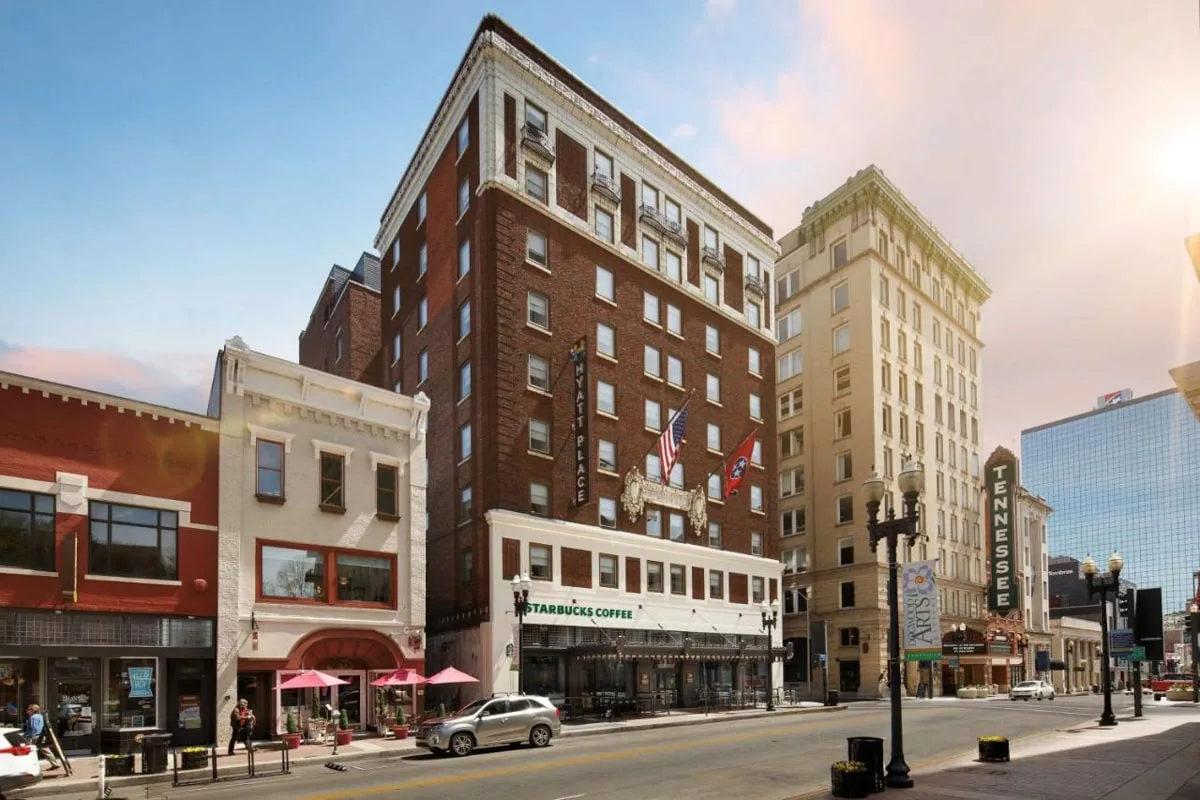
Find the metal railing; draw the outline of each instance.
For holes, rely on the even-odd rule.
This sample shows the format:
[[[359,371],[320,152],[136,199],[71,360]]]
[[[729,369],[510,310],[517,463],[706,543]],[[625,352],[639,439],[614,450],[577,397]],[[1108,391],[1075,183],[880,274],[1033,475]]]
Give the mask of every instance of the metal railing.
[[[208,763],[206,769],[193,768],[186,766],[189,753],[183,752],[178,748],[172,748],[173,786],[180,787],[215,783],[223,781],[240,780],[248,778],[267,777],[290,774],[290,751],[284,742],[265,742],[248,745],[244,751],[246,756],[245,771],[231,768],[219,769],[217,745],[212,745],[206,754]],[[277,749],[280,753],[279,769],[260,770],[256,758],[256,752],[269,752]],[[181,780],[181,754],[184,776]],[[195,773],[191,773],[192,769],[198,769]],[[189,777],[189,773],[199,776]]]

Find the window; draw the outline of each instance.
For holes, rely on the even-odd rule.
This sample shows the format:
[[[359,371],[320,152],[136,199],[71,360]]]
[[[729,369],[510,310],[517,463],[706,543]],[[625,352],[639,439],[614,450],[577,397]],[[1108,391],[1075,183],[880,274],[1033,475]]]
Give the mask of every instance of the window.
[[[671,304],[667,304],[667,327],[668,331],[682,338],[683,334],[682,315],[681,309]]]
[[[89,506],[90,535],[89,539],[88,574],[143,579],[177,580],[178,575],[177,512],[90,501]],[[31,509],[31,523],[39,514],[35,499]],[[18,493],[4,492],[10,505],[21,498],[11,496]],[[15,516],[5,511],[0,519],[11,520]]]
[[[614,163],[612,158],[599,150],[594,150],[594,167],[597,174],[610,178],[614,177]]]
[[[429,371],[429,361],[427,349],[422,349],[418,356],[418,386],[423,383],[428,379]]]
[[[800,387],[778,397],[779,419],[784,420],[802,412],[803,410],[803,391]]]
[[[751,555],[762,556],[763,554],[763,537],[761,533],[757,532],[751,532]]]
[[[686,594],[687,586],[685,566],[673,564],[670,567],[670,575],[671,593],[674,595],[682,595]]]
[[[719,304],[720,298],[719,282],[716,277],[709,275],[704,275],[704,290],[705,298],[710,302],[714,304]]]
[[[706,334],[705,347],[707,352],[716,355],[720,355],[720,335],[719,331],[716,327],[709,325],[705,325]]]
[[[647,570],[646,575],[647,576],[646,587],[647,592],[664,593],[664,587],[663,562],[646,561],[646,566]]]
[[[609,270],[599,265],[596,268],[596,285],[595,292],[597,296],[607,300],[615,302],[615,285],[613,273]]]
[[[721,443],[721,430],[719,425],[709,422],[707,425],[707,448],[713,451],[722,452]]]
[[[465,522],[473,519],[473,492],[472,487],[468,485],[459,489],[459,497],[457,517],[458,522]]]
[[[548,360],[539,356],[531,354],[527,357],[528,371],[528,386],[549,393],[551,388],[550,379],[550,369]]]
[[[719,522],[711,521],[708,524],[708,543],[710,547],[720,549],[722,545],[722,527]]]
[[[851,345],[850,328],[848,324],[837,327],[834,332],[834,354],[840,354],[849,350]]]
[[[644,373],[650,376],[661,379],[661,352],[656,348],[649,345],[644,345]]]
[[[804,450],[804,436],[803,427],[794,430],[785,432],[779,435],[780,446],[779,453],[779,458],[787,458],[795,456],[802,455]]]
[[[660,324],[660,304],[657,296],[649,292],[643,292],[643,319],[656,325]]]
[[[751,602],[757,604],[761,603],[765,600],[764,579],[760,576],[753,576],[751,580]]]
[[[340,362],[343,356],[343,350],[342,327],[337,328],[335,344],[336,350],[335,361]]]
[[[748,347],[748,371],[755,376],[762,376],[761,365],[761,355],[759,349],[752,347]]]
[[[529,423],[528,440],[528,446],[529,450],[536,453],[547,454],[551,453],[551,447],[550,424],[546,421],[534,419],[530,419]]]
[[[662,479],[661,458],[657,454],[651,453],[646,456],[645,472],[647,479],[654,483],[661,483]]]
[[[458,156],[461,157],[466,151],[469,145],[470,135],[469,120],[465,118],[457,130],[457,148]]]
[[[848,308],[849,304],[849,286],[848,282],[844,281],[832,288],[832,312],[835,314]]]
[[[548,242],[546,237],[543,233],[528,228],[526,237],[527,241],[527,260],[543,267],[549,267],[548,252]]]
[[[618,588],[618,559],[616,555],[599,554],[599,585],[604,588]]]
[[[617,448],[615,442],[602,439],[598,441],[598,468],[601,470],[615,473],[617,470]]]
[[[784,381],[803,373],[803,358],[801,349],[796,349],[777,358],[777,373],[776,377],[777,381]]]
[[[859,629],[854,627],[840,629],[839,635],[840,647],[858,647],[860,643]]]
[[[473,565],[473,549],[469,546],[459,552],[459,579],[460,585],[467,587],[472,586],[474,582]]]
[[[345,506],[344,490],[345,482],[345,457],[341,455],[321,452],[320,457],[319,494],[319,506],[323,509],[344,510]]]
[[[780,525],[781,536],[789,536],[803,534],[806,530],[806,512],[804,507],[781,512],[781,527]]]
[[[715,570],[709,570],[709,599],[723,599],[724,589],[724,576],[723,572]]]
[[[682,223],[682,213],[679,203],[669,198],[665,198],[664,209],[664,217],[669,221],[675,223]]]
[[[644,424],[647,429],[657,432],[663,431],[662,416],[662,407],[660,402],[648,399],[644,399]]]
[[[833,269],[837,269],[843,267],[847,262],[847,242],[843,240],[833,245],[832,250]]]
[[[55,546],[56,500],[55,496],[0,489],[0,544],[0,566],[49,572],[56,572]],[[279,449],[278,493],[274,496],[282,496],[282,446],[259,440],[260,452],[263,445],[271,445]],[[260,471],[262,459],[260,454]]]
[[[806,548],[801,547],[786,550],[781,553],[781,562],[784,566],[784,573],[803,573],[807,571],[807,559]]]
[[[530,513],[534,515],[546,517],[549,516],[549,488],[546,484],[534,482],[530,484]]]
[[[256,443],[257,466],[256,471],[256,496],[263,498],[271,498],[284,499],[284,444],[260,439]],[[3,503],[4,496],[9,493],[0,492],[0,508],[11,510],[13,508]],[[0,521],[4,521],[7,514],[0,514]],[[6,524],[0,530],[8,528]],[[54,508],[53,503],[50,508]]]
[[[162,687],[158,682],[160,661],[156,658],[135,658],[115,657],[108,660],[107,669],[109,703],[104,708],[103,725],[108,728],[128,727],[137,718],[140,725],[154,728],[157,724],[157,697]],[[92,685],[90,681],[83,684],[68,684],[77,691],[84,690],[90,698]],[[36,687],[36,678],[26,672],[24,681],[32,677]],[[60,691],[68,691],[65,685],[59,683]],[[5,693],[9,697],[19,697],[19,695]],[[15,676],[9,675],[6,684]]]
[[[761,327],[761,307],[756,303],[752,301],[747,303],[746,312],[747,322],[752,326],[756,328]]]
[[[659,206],[659,194],[657,189],[650,185],[643,182],[642,187],[642,204],[651,208],[657,210]]]
[[[392,249],[392,269],[396,266],[400,260],[401,254],[401,246],[399,236],[394,241]]]
[[[854,515],[853,512],[854,505],[852,495],[843,495],[837,498],[837,524],[845,524],[853,522]]]
[[[685,528],[683,515],[678,513],[670,513],[668,516],[668,529],[671,541],[680,542],[684,541],[684,534]]]
[[[662,538],[662,511],[656,508],[648,507],[646,510],[646,534],[657,538]]]
[[[647,237],[643,237],[642,248],[643,262],[657,271],[659,268],[659,247],[657,242]]]
[[[840,410],[835,413],[835,439],[840,439],[852,435],[852,422],[851,409],[846,408]]]
[[[750,503],[752,512],[764,513],[764,500],[762,487],[757,485],[750,486]]]
[[[751,463],[756,466],[761,467],[763,466],[762,453],[762,441],[757,438],[752,446]]]
[[[468,177],[460,183],[458,191],[458,202],[457,211],[459,218],[468,210],[470,201],[470,181]]]
[[[400,359],[402,349],[401,346],[401,334],[395,333],[393,337],[392,350],[392,364],[395,365]]]
[[[548,177],[547,173],[529,164],[526,164],[526,192],[535,199],[543,203],[548,203]]]
[[[854,551],[854,541],[853,537],[843,537],[838,540],[838,562],[839,566],[846,566],[855,564]]]
[[[705,225],[703,233],[703,241],[704,247],[716,250],[719,245],[719,236],[716,230],[709,226]]]
[[[617,526],[617,500],[613,498],[600,497],[599,502],[599,526],[604,528],[615,529]]]
[[[598,412],[616,416],[617,412],[615,392],[615,386],[602,380],[597,380],[597,410]]]
[[[423,330],[426,326],[428,322],[428,301],[427,297],[422,297],[419,303],[418,310],[418,331]]]
[[[849,366],[837,369],[835,373],[835,394],[840,395],[850,391],[851,383],[851,371]]]
[[[719,502],[723,500],[722,484],[722,479],[721,475],[717,473],[713,473],[708,476],[707,481],[707,497],[711,500]]]
[[[423,191],[418,200],[418,226],[426,219],[427,211],[427,195]]]
[[[855,583],[851,581],[840,582],[840,608],[851,608],[855,607]]]
[[[616,355],[615,344],[615,330],[612,326],[605,323],[597,323],[597,353],[615,359]]]
[[[614,218],[612,214],[605,210],[598,207],[595,210],[594,232],[596,236],[604,241],[612,244],[615,240],[615,233]]]
[[[458,331],[457,330],[459,342],[466,337],[470,332],[471,328],[471,304],[470,300],[465,300],[458,308],[458,319],[457,323]]]
[[[720,404],[721,394],[720,378],[716,375],[708,374],[706,378],[706,396],[707,400],[715,404]]]
[[[665,253],[665,274],[672,280],[678,282],[682,282],[682,264],[680,255],[669,250]]]
[[[763,419],[762,413],[761,396],[756,393],[750,393],[748,407],[750,417],[755,420],[760,421]]]
[[[472,427],[471,423],[464,423],[459,430],[459,463],[470,458],[472,454]]]
[[[537,292],[530,291],[527,295],[527,320],[531,325],[544,330],[550,330],[549,305],[549,298]]]
[[[461,401],[470,396],[472,387],[472,365],[469,360],[460,365],[458,372],[458,401]]]
[[[419,250],[418,272],[417,277],[418,279],[426,274],[428,267],[428,250],[426,244],[422,244]]]
[[[531,578],[542,580],[553,580],[551,547],[546,545],[530,544],[529,549],[530,574]]]
[[[800,280],[799,270],[792,270],[776,280],[777,302],[781,302],[790,298],[798,291]]]
[[[880,276],[879,283],[879,300],[881,305],[885,307],[890,307],[890,283],[885,276]]]
[[[846,481],[853,479],[852,456],[851,451],[845,451],[835,456],[835,465],[836,481]]]
[[[394,316],[399,312],[401,305],[401,291],[399,285],[393,288],[392,301],[392,305],[393,307],[392,316]]]
[[[670,384],[677,387],[682,387],[684,379],[683,374],[683,365],[682,360],[674,356],[667,356],[667,363],[668,367],[667,374],[667,379]]]
[[[801,334],[801,314],[800,309],[795,309],[785,315],[778,317],[776,324],[777,339],[780,344]]]

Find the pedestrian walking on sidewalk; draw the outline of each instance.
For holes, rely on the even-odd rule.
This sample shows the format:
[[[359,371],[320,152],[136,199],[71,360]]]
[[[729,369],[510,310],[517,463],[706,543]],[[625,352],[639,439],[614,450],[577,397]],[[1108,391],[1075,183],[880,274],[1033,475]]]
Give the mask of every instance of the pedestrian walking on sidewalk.
[[[29,744],[37,749],[39,757],[47,761],[51,771],[60,768],[58,760],[52,752],[48,735],[46,718],[39,705],[31,704],[27,709],[27,717],[24,729],[24,734]]]
[[[255,722],[255,716],[246,699],[240,699],[237,706],[231,713],[230,721],[232,730],[232,734],[228,750],[228,755],[233,755],[237,743],[242,742],[248,750],[251,745],[250,740]]]

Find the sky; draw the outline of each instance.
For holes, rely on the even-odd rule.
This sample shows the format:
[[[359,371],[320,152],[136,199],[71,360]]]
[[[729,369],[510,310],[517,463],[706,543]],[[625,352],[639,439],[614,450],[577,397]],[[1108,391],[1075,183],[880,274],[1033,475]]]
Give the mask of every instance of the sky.
[[[1105,391],[1131,388],[1137,396],[1171,386],[1168,368],[1200,358],[1200,287],[1181,242],[1200,225],[1200,7],[1196,1],[986,0],[612,0],[582,16],[561,14],[558,2],[418,3],[361,0],[156,3],[149,0],[4,0],[0,9],[0,368],[197,411],[204,409],[215,354],[227,337],[240,334],[252,348],[295,360],[299,336],[332,263],[350,266],[373,241],[382,212],[484,12],[497,12],[783,234],[798,224],[804,209],[874,162],[982,273],[995,292],[982,311],[984,451],[1000,444],[1018,450],[1020,429],[1088,410]]]

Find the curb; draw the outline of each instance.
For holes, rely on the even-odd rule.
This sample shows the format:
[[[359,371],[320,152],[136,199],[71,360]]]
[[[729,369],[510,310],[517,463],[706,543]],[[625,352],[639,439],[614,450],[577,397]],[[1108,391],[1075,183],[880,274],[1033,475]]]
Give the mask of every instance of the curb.
[[[698,725],[785,716],[843,711],[847,709],[846,704],[832,707],[802,708],[783,708],[772,712],[762,711],[735,716],[726,716],[719,713],[685,720],[667,721],[629,727],[612,727],[594,730],[581,729],[575,730],[563,729],[559,738],[576,738],[669,728],[689,727]],[[334,755],[308,756],[291,760],[290,765],[294,773],[297,768],[319,765],[330,762],[349,763],[379,759],[399,759],[423,751],[414,746],[402,749],[384,749],[366,752],[358,751]],[[28,798],[53,797],[75,792],[85,794],[97,786],[97,779],[69,779],[61,780],[43,781],[22,791],[20,796]],[[173,772],[115,777],[108,778],[106,785],[112,788],[114,794],[121,789],[157,784],[171,785]],[[218,777],[232,781],[241,778],[248,781],[259,779],[249,777],[245,766],[218,766]],[[274,771],[278,762],[273,758],[269,761],[261,762],[260,778],[266,779],[278,773]],[[211,774],[211,767],[206,770],[189,770],[187,774],[199,777],[200,773]],[[198,788],[209,784],[198,783],[192,786],[178,788]]]

